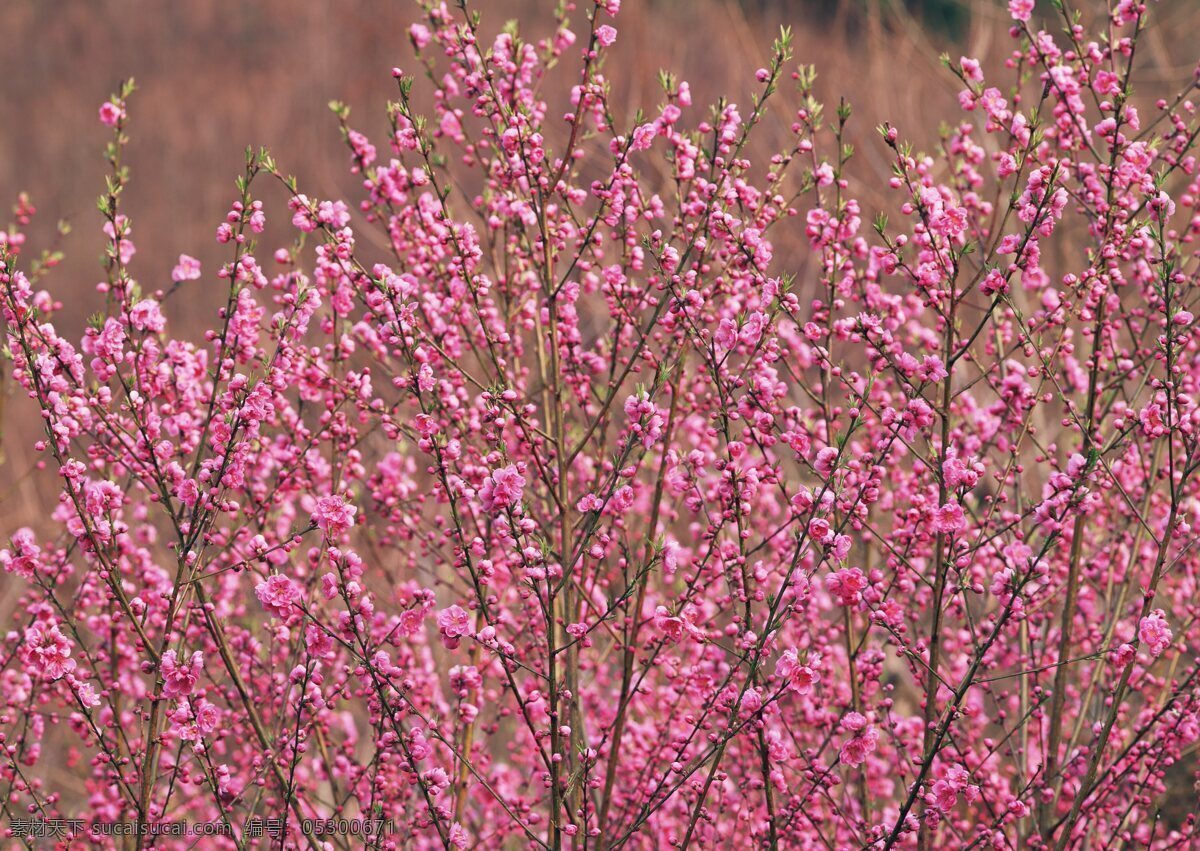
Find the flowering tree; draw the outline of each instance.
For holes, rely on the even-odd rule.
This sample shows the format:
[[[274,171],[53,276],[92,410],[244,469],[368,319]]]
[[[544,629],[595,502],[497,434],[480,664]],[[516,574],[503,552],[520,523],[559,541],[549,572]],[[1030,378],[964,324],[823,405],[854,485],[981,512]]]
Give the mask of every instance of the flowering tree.
[[[103,198],[106,308],[76,345],[55,330],[60,303],[39,287],[54,255],[26,263],[27,201],[1,244],[0,290],[13,374],[45,421],[39,451],[62,482],[52,528],[13,530],[0,559],[22,601],[0,651],[0,809],[6,818],[82,818],[82,832],[102,823],[212,822],[226,829],[213,844],[250,848],[249,817],[271,817],[286,847],[798,848],[1089,847],[1109,840],[1174,848],[1197,843],[1194,816],[1158,819],[1172,765],[1193,775],[1200,730],[1200,610],[1197,269],[1200,193],[1193,150],[1200,129],[1189,79],[1174,100],[1134,104],[1135,59],[1151,13],[1131,0],[1037,24],[1031,0],[1011,0],[1013,50],[993,80],[970,57],[945,63],[961,81],[963,118],[924,156],[884,124],[876,146],[892,163],[893,216],[863,228],[843,105],[826,117],[783,32],[747,106],[695,107],[687,83],[663,74],[661,103],[628,123],[612,105],[602,59],[617,37],[618,0],[563,6],[551,38],[527,42],[515,26],[486,35],[477,12],[430,3],[410,32],[424,81],[399,71],[384,154],[334,105],[364,196],[358,207],[311,197],[264,152],[251,152],[217,239],[230,254],[213,276],[184,255],[166,292],[135,282],[131,223],[122,212],[130,84],[103,106],[112,170]],[[229,296],[201,341],[170,333],[162,304],[215,275]],[[749,141],[781,85],[800,97],[784,149],[752,161]],[[268,211],[255,195],[273,183],[286,189],[296,239],[266,259],[256,244]],[[395,829],[364,840],[312,827],[337,816],[385,820]],[[75,800],[45,780],[48,748],[86,778]],[[564,115],[547,81],[576,75]],[[379,229],[387,256],[358,241],[355,226]],[[772,248],[801,243],[807,275]],[[418,114],[414,86],[432,93],[433,114]],[[129,847],[174,846],[143,831]]]

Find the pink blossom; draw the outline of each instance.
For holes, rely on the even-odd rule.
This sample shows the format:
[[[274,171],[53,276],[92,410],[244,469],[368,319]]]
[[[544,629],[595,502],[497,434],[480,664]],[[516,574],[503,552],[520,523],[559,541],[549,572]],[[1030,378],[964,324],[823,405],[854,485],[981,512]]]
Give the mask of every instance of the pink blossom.
[[[1163,420],[1163,408],[1157,403],[1152,403],[1142,408],[1138,417],[1144,434],[1149,437],[1158,437],[1166,434],[1167,428]]]
[[[200,651],[193,652],[189,660],[186,664],[180,662],[176,650],[170,650],[163,654],[160,667],[163,682],[162,691],[164,697],[171,698],[181,698],[192,694],[203,667],[203,655]]]
[[[312,514],[313,522],[331,538],[338,538],[354,526],[357,508],[349,503],[341,495],[331,495],[318,498]]]
[[[656,609],[654,617],[654,626],[661,631],[669,638],[673,641],[678,641],[681,637],[683,633],[683,622],[682,618],[672,615],[670,611],[664,606],[659,605]]]
[[[185,254],[180,254],[177,265],[173,268],[172,279],[177,283],[189,280],[196,280],[200,278],[201,274],[201,266],[200,261],[195,258]]]
[[[1008,5],[1009,12],[1013,19],[1019,22],[1028,22],[1032,14],[1034,6],[1034,0],[1009,0]]]
[[[943,812],[948,812],[957,805],[959,793],[964,793],[969,802],[979,798],[979,786],[969,783],[970,775],[962,766],[954,765],[947,769],[945,776],[934,782],[929,796],[933,805]]]
[[[111,101],[106,101],[99,109],[99,117],[101,122],[109,127],[115,127],[125,115],[123,108],[119,105]]]
[[[972,82],[982,82],[984,78],[980,63],[976,59],[965,57],[960,57],[960,67],[965,77]]]
[[[965,461],[957,457],[948,458],[943,464],[942,471],[946,486],[953,489],[961,487],[974,488],[979,479],[979,472]]]
[[[840,762],[850,766],[857,766],[862,764],[870,753],[876,749],[879,737],[878,732],[869,722],[865,716],[857,712],[849,712],[844,717],[841,724],[842,729],[851,735],[843,743],[840,750]]]
[[[429,44],[432,38],[430,31],[425,25],[418,23],[414,23],[408,31],[414,45],[419,49],[423,48]]]
[[[448,649],[454,649],[458,647],[462,637],[471,634],[471,629],[468,611],[457,605],[453,605],[439,612],[437,616],[437,622],[443,643]]]
[[[917,371],[917,375],[922,381],[931,383],[940,381],[945,378],[948,374],[941,360],[935,356],[926,356]]]
[[[26,526],[14,532],[11,539],[11,549],[0,550],[0,564],[5,570],[28,579],[34,578],[34,571],[38,568],[41,549],[37,544],[33,531]]]
[[[158,302],[152,299],[143,299],[135,304],[130,313],[130,321],[134,328],[153,333],[161,333],[167,324],[160,308]]]
[[[954,501],[941,506],[935,511],[933,527],[936,532],[953,535],[958,533],[967,527],[963,507]]]
[[[699,613],[694,605],[687,604],[674,616],[666,606],[657,606],[653,620],[655,627],[673,642],[678,641],[686,634],[696,641],[704,641],[705,633],[696,623]]]
[[[661,439],[665,424],[665,419],[655,404],[650,401],[648,393],[643,392],[636,395],[629,396],[625,401],[624,408],[626,415],[630,421],[630,428],[634,435],[640,438],[643,447],[648,449]]]
[[[520,505],[526,480],[516,465],[509,465],[493,471],[484,482],[479,494],[482,508],[489,513],[497,514]]]
[[[280,574],[272,574],[267,580],[257,585],[255,589],[255,594],[265,609],[278,617],[285,617],[292,613],[295,606],[301,599],[301,592],[299,587],[289,578]]]
[[[861,593],[867,586],[867,579],[861,570],[857,568],[841,569],[831,574],[826,580],[826,587],[840,605],[849,606],[856,604],[861,598]]]
[[[814,656],[810,658],[807,664],[801,661],[800,657],[796,650],[787,650],[780,657],[776,664],[775,671],[776,675],[786,682],[790,690],[802,695],[810,693],[815,685],[820,682],[820,677],[816,670],[817,660]]]
[[[72,646],[57,624],[37,623],[25,630],[20,652],[27,669],[32,675],[48,680],[56,680],[76,669],[76,661],[71,657]]]
[[[658,131],[658,126],[654,123],[647,123],[640,126],[633,131],[632,148],[635,150],[646,150],[650,148]]]
[[[1161,655],[1171,642],[1173,634],[1166,621],[1166,613],[1161,609],[1155,609],[1148,616],[1141,619],[1139,623],[1138,636],[1140,642],[1147,645],[1153,657]]]
[[[818,452],[814,464],[814,468],[819,475],[826,477],[832,472],[833,466],[837,459],[839,454],[838,450],[834,447],[825,447]]]

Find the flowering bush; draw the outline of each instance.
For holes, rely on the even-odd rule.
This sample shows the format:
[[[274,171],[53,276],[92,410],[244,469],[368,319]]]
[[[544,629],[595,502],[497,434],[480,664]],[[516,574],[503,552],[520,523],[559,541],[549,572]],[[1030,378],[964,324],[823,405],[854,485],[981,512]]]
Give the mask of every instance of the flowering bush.
[[[1168,847],[1195,844],[1195,816],[1159,818],[1170,776],[1193,776],[1200,732],[1199,349],[1194,319],[1200,203],[1193,80],[1171,101],[1134,103],[1135,60],[1151,14],[1131,0],[1037,28],[1032,0],[1011,0],[1013,51],[992,77],[970,57],[946,63],[961,82],[962,119],[929,156],[913,152],[897,126],[883,125],[875,154],[891,159],[893,215],[864,228],[842,106],[828,119],[782,33],[748,105],[694,106],[688,84],[664,73],[660,104],[629,122],[611,101],[602,59],[619,36],[618,0],[603,0],[558,18],[552,37],[528,42],[514,25],[487,36],[477,13],[429,3],[409,32],[425,82],[398,70],[388,138],[379,148],[333,105],[365,196],[359,205],[310,197],[263,152],[251,152],[217,239],[230,254],[216,271],[182,255],[166,291],[136,283],[131,223],[122,211],[131,84],[99,110],[113,134],[103,212],[106,307],[76,345],[55,330],[61,304],[39,285],[54,256],[26,263],[27,201],[1,243],[0,290],[14,376],[45,419],[44,462],[62,481],[50,528],[13,530],[0,558],[21,601],[0,653],[3,815],[103,822],[220,822],[230,848],[253,845],[246,820],[271,817],[287,847],[359,847],[363,839],[313,833],[312,821],[351,816],[390,822],[378,847],[710,848],[1085,847],[1108,840]],[[228,299],[201,341],[172,335],[163,303],[197,286],[222,286]],[[802,107],[783,122],[790,139],[775,156],[753,158],[749,141],[780,86],[794,87]],[[255,193],[283,186],[296,239],[264,257],[257,243],[271,211]],[[85,778],[69,795],[50,780],[48,747]],[[565,114],[551,83],[576,74]],[[379,229],[386,256],[357,238],[362,227]],[[433,94],[430,116],[414,105],[415,85]]]

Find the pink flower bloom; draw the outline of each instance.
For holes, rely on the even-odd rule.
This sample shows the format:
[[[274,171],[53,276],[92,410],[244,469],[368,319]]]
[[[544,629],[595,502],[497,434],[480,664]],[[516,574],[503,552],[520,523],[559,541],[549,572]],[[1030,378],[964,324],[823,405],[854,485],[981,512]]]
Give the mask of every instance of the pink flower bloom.
[[[776,675],[786,682],[789,690],[802,695],[810,693],[813,687],[821,680],[815,669],[820,657],[810,656],[808,664],[802,663],[796,650],[792,649],[784,652],[776,664],[775,671]]]
[[[644,391],[642,393],[628,396],[623,407],[630,422],[630,429],[635,436],[639,437],[643,447],[648,449],[661,439],[664,430],[665,420],[658,408],[649,398],[649,394]]]
[[[612,26],[605,24],[597,28],[596,33],[596,41],[603,47],[609,47],[615,42],[617,35],[617,30]]]
[[[835,447],[825,447],[818,452],[814,465],[816,472],[823,477],[828,477],[833,470],[833,466],[837,459],[839,452]]]
[[[756,688],[750,688],[743,693],[739,702],[738,709],[738,715],[742,718],[749,718],[761,710],[763,703],[761,692]]]
[[[962,531],[966,526],[965,515],[962,507],[958,503],[952,502],[938,508],[935,513],[933,527],[935,531],[944,534],[955,534]]]
[[[935,782],[932,787],[931,792],[934,806],[943,811],[946,812],[953,808],[958,799],[958,790],[953,784],[946,780],[942,779]]]
[[[333,640],[326,630],[314,622],[310,622],[305,629],[305,641],[306,649],[311,656],[318,659],[328,657],[333,649]]]
[[[165,329],[166,321],[160,309],[158,302],[152,299],[142,299],[130,310],[130,321],[134,328],[153,333],[160,333]]]
[[[199,489],[198,485],[194,479],[182,479],[176,486],[173,492],[180,501],[189,508],[195,506],[199,499]]]
[[[926,356],[923,360],[921,365],[917,371],[917,375],[922,381],[931,383],[940,381],[946,377],[948,373],[940,358],[933,356]]]
[[[1155,609],[1147,617],[1140,619],[1138,634],[1139,641],[1147,646],[1153,656],[1157,657],[1169,647],[1173,634],[1166,621],[1166,613],[1161,609]]]
[[[1133,644],[1126,642],[1118,646],[1111,651],[1109,658],[1112,666],[1119,669],[1124,667],[1136,657],[1137,651]]]
[[[633,131],[632,148],[635,150],[648,150],[652,145],[658,129],[656,123],[650,123],[641,125]]]
[[[608,504],[609,513],[616,515],[622,514],[629,510],[632,506],[636,497],[636,493],[631,486],[626,485],[618,489],[612,496]]]
[[[974,488],[979,478],[979,473],[965,461],[957,457],[952,457],[947,459],[943,465],[943,477],[948,488],[955,489],[961,487]]]
[[[736,321],[727,317],[722,319],[714,336],[715,341],[719,351],[726,352],[730,350],[736,345],[739,335],[739,331]]]
[[[57,680],[75,669],[76,661],[71,657],[72,649],[70,642],[56,624],[36,623],[24,631],[24,640],[19,652],[27,670],[31,675],[47,680]]]
[[[214,704],[202,699],[197,701],[192,708],[194,715],[196,728],[203,735],[210,735],[216,731],[220,718],[220,711]]]
[[[969,801],[976,800],[979,796],[979,788],[969,783],[970,776],[964,768],[958,765],[954,765],[947,769],[945,776],[934,783],[928,796],[934,806],[943,812],[948,812],[957,805],[959,793],[963,792]]]
[[[1147,205],[1153,216],[1158,221],[1162,223],[1174,215],[1176,208],[1174,201],[1169,194],[1164,191],[1159,191]]]
[[[850,712],[842,719],[841,728],[852,735],[843,744],[840,751],[840,759],[842,763],[852,766],[860,765],[865,761],[867,756],[876,749],[879,736],[877,730],[871,725],[865,716],[857,712]]]
[[[826,579],[826,588],[835,598],[840,605],[849,606],[856,604],[861,598],[861,593],[867,586],[867,578],[859,568],[841,569],[833,573]]]
[[[1098,69],[1095,74],[1094,88],[1098,94],[1108,97],[1116,95],[1120,92],[1120,75],[1104,69]]]
[[[200,261],[195,258],[185,254],[180,254],[177,265],[173,268],[172,278],[176,283],[180,282],[199,279],[201,275],[201,266]]]
[[[439,612],[437,616],[437,622],[443,643],[448,649],[454,649],[458,647],[462,637],[471,634],[469,614],[466,610],[457,605],[453,605]]]
[[[677,641],[681,638],[683,631],[683,623],[682,618],[672,615],[667,607],[659,605],[656,609],[654,617],[654,623],[655,627],[665,634],[671,641]]]
[[[99,109],[99,118],[102,123],[109,127],[115,127],[125,114],[122,107],[110,101],[106,101]]]
[[[84,707],[91,708],[97,707],[103,702],[101,698],[97,693],[95,687],[89,682],[79,680],[73,676],[69,676],[68,680],[78,700]]]
[[[203,654],[198,651],[194,652],[186,665],[180,663],[175,650],[170,650],[163,654],[160,667],[163,684],[162,693],[165,698],[179,698],[188,696],[192,693],[203,668]]]
[[[517,506],[521,501],[526,480],[520,473],[516,465],[510,465],[494,471],[485,481],[479,493],[481,504],[484,510],[492,514],[498,514],[507,509]]]
[[[1157,403],[1151,403],[1141,410],[1139,417],[1143,433],[1148,437],[1154,438],[1164,436],[1167,432],[1167,427],[1163,420],[1163,408]]]
[[[1013,19],[1019,22],[1027,22],[1030,20],[1034,6],[1034,0],[1009,0],[1008,5],[1009,12]]]
[[[706,638],[703,631],[696,623],[699,613],[694,605],[686,604],[678,615],[672,615],[669,609],[664,606],[657,606],[653,619],[654,625],[673,642],[678,642],[686,632],[693,640],[702,641]]]
[[[7,571],[29,579],[33,577],[38,566],[41,549],[36,543],[33,531],[26,526],[13,533],[11,540],[12,549],[0,550],[0,565]]]
[[[337,538],[341,536],[354,526],[357,508],[347,502],[341,495],[331,495],[318,498],[312,517],[317,526],[330,538]]]
[[[790,503],[794,511],[799,515],[807,514],[811,509],[815,502],[812,492],[806,487],[801,486],[795,495],[790,499]]]
[[[414,23],[409,30],[410,37],[414,45],[419,49],[423,48],[429,44],[432,38],[431,32],[425,25],[418,23]]]
[[[586,494],[578,500],[576,506],[576,510],[582,513],[593,511],[600,511],[604,506],[604,502],[598,495],[592,494]]]
[[[279,617],[285,617],[292,613],[295,605],[302,597],[300,589],[291,579],[280,574],[273,574],[265,581],[256,586],[255,593],[261,603],[266,610]]]
[[[1003,273],[998,270],[992,270],[986,275],[981,287],[982,293],[987,296],[993,296],[997,294],[1003,294],[1009,292],[1009,285]],[[1007,174],[1015,173],[1016,167],[1015,161],[1013,161]],[[1004,177],[1005,165],[1005,161],[1002,157],[1000,171]]]
[[[430,795],[435,796],[440,795],[450,784],[450,778],[446,771],[440,767],[436,767],[424,773],[421,778],[427,789]]]

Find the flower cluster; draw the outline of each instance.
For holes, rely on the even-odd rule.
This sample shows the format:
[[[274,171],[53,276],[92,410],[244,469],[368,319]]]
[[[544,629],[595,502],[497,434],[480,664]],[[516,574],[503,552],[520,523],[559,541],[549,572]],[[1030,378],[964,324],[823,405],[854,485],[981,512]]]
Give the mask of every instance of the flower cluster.
[[[515,24],[489,35],[475,11],[430,0],[408,33],[422,81],[398,68],[385,138],[371,138],[334,104],[360,195],[354,204],[305,194],[265,151],[251,152],[215,235],[226,261],[212,269],[183,254],[173,270],[138,269],[121,155],[134,111],[128,84],[99,110],[113,137],[103,212],[103,311],[73,340],[21,233],[29,204],[0,244],[0,300],[13,376],[46,426],[35,450],[60,493],[42,529],[6,529],[0,560],[15,605],[0,654],[0,764],[5,812],[129,822],[221,821],[238,849],[250,815],[278,817],[284,847],[352,847],[303,832],[306,821],[359,816],[396,825],[374,848],[1085,848],[1097,841],[1179,848],[1196,842],[1195,808],[1171,803],[1200,745],[1200,339],[1196,330],[1200,182],[1194,150],[1200,127],[1190,74],[1174,98],[1146,104],[1133,95],[1154,9],[1121,0],[1101,15],[1041,22],[1033,0],[1010,0],[1012,52],[994,69],[970,57],[948,62],[964,113],[927,155],[884,124],[869,157],[891,165],[883,215],[864,228],[865,180],[845,135],[850,107],[826,115],[784,32],[743,96],[701,110],[686,83],[664,72],[659,101],[636,115],[613,100],[604,57],[620,39],[619,1],[566,3],[544,37],[527,38]],[[167,317],[198,287],[217,287],[225,303],[199,341],[176,336]],[[82,775],[76,799],[52,785],[62,773],[51,746]],[[283,244],[264,246],[271,216],[290,229]],[[286,192],[277,212],[257,194]]]

